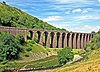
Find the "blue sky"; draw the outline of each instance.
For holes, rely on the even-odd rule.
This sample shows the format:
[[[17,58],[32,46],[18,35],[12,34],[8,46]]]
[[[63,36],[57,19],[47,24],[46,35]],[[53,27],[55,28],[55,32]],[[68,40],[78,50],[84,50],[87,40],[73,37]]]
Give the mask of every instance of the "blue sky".
[[[60,28],[64,28],[70,31],[77,32],[83,32],[88,33],[92,31],[98,31],[100,28],[100,0],[0,0],[2,3],[2,1],[6,1],[6,3],[10,5],[18,8],[34,16],[40,18],[38,19],[42,19],[42,20],[47,22],[52,25]]]

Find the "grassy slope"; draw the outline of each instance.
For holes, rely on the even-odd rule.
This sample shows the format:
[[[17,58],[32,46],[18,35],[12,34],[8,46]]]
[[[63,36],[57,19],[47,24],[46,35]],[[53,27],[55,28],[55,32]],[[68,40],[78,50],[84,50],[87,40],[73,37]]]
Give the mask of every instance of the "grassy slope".
[[[93,51],[89,53],[88,58],[90,58],[86,61],[80,62],[81,63],[76,63],[72,65],[68,66],[69,65],[66,65],[61,68],[56,69],[50,72],[68,72],[66,71],[71,72],[100,72],[100,49],[97,50],[93,50]]]
[[[34,61],[16,61],[18,60],[10,62],[4,65],[0,65],[0,72],[1,72],[3,68],[27,68],[38,67],[42,67],[40,66],[44,67],[47,66],[45,67],[53,66],[57,66],[58,64],[57,56],[49,56],[51,57],[47,57],[47,58]]]
[[[20,55],[21,60],[19,61],[28,61],[36,59],[32,57],[35,57],[32,55],[39,55],[40,53],[47,54],[48,51],[42,46],[38,44],[32,44],[32,48],[31,46],[32,50],[31,51],[27,51],[26,48],[28,47],[24,46],[23,45],[24,51],[25,52],[21,52]],[[38,58],[37,56],[36,58]]]
[[[52,30],[56,30],[67,31],[64,29],[57,28],[51,25],[46,22],[44,22],[41,20],[39,20],[39,19],[24,12],[19,9],[18,9],[14,7],[12,7],[6,4],[4,4],[0,2],[0,25],[6,26],[10,26],[22,28],[30,28],[39,29]]]

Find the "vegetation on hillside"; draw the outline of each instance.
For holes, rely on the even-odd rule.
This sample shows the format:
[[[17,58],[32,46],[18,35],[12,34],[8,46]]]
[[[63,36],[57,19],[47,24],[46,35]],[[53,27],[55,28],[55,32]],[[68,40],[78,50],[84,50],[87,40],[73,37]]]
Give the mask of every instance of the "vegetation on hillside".
[[[22,48],[21,50],[20,44],[20,40],[16,39],[18,38],[5,32],[1,32],[3,33],[0,33],[0,62],[2,62],[6,60],[11,60],[20,58],[19,57],[19,52],[21,52]]]
[[[13,67],[18,68],[22,68],[23,66],[28,67],[35,67],[48,66],[52,66],[57,65],[59,64],[57,60],[57,56],[49,57],[51,58],[42,59],[41,61],[41,59],[37,61],[33,61],[36,60],[37,57],[34,56],[37,55],[35,56],[40,55],[39,58],[41,55],[41,57],[43,56],[45,58],[44,55],[48,55],[48,52],[53,51],[49,49],[51,48],[46,48],[38,44],[31,40],[27,40],[26,42],[24,41],[22,36],[19,35],[15,36],[12,35],[6,32],[0,32],[0,72],[5,68],[13,68],[11,67],[15,68]],[[39,62],[39,66],[38,64]],[[29,65],[26,65],[27,64]]]
[[[73,51],[72,53],[72,49],[67,47],[68,48],[64,48],[58,52],[58,58],[59,64],[66,64],[68,62],[73,60],[74,56]]]
[[[56,69],[52,71],[49,72],[59,72],[57,71],[62,72],[68,72],[66,71],[71,72],[100,72],[100,32],[99,32],[97,33],[96,33],[93,39],[87,44],[86,48],[87,54],[85,58],[80,62],[74,64],[68,65],[67,64],[60,68]]]
[[[91,51],[91,53],[87,56],[89,57],[87,61],[79,62],[74,64],[68,65],[67,64],[62,67],[56,69],[49,72],[100,72],[100,49],[98,49],[96,50]]]
[[[100,33],[98,32],[94,37],[87,45],[85,49],[88,51],[93,50],[100,48]]]
[[[15,27],[22,28],[30,28],[34,29],[47,30],[54,30],[65,31],[67,30],[63,29],[57,28],[51,25],[46,22],[44,22],[41,20],[39,20],[39,19],[24,12],[19,9],[18,9],[14,7],[12,7],[4,3],[1,3],[0,1],[0,25],[3,26]]]

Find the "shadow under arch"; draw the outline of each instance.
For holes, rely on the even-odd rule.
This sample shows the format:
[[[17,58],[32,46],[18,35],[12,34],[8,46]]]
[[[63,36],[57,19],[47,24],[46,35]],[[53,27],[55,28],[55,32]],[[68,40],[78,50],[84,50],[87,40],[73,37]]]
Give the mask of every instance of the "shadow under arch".
[[[69,48],[69,43],[70,33],[68,33],[67,36],[67,45]]]
[[[56,33],[57,37],[57,46],[56,46],[58,49],[60,44],[59,43],[60,36],[60,32],[58,32]]]
[[[88,33],[86,36],[86,43],[88,43]]]
[[[43,46],[46,46],[47,45],[47,41],[48,33],[46,30],[43,34]]]
[[[28,40],[32,40],[33,35],[33,31],[31,30],[30,29],[27,33],[27,38]]]
[[[65,41],[66,33],[62,33],[62,48],[66,47],[65,46]]]
[[[39,31],[37,31],[35,36],[36,38],[36,43],[39,43],[40,42],[41,32]]]
[[[82,46],[82,42],[81,44],[82,40],[82,34],[80,34],[80,50]]]
[[[53,48],[54,38],[55,33],[53,32],[51,32],[50,35],[50,48]]]
[[[77,32],[76,37],[76,49],[78,49],[78,38],[79,34]]]
[[[72,39],[71,43],[72,41],[71,45],[72,43],[72,49],[74,47],[73,44],[74,46],[74,41],[75,35],[76,34],[72,33]]]

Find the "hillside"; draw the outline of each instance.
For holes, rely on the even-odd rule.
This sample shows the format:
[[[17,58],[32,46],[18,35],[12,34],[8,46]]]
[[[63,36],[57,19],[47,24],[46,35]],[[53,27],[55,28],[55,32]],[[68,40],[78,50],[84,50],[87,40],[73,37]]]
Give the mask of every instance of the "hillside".
[[[97,33],[93,39],[88,43],[86,47],[87,55],[82,61],[74,64],[68,65],[67,64],[64,66],[60,68],[56,69],[52,71],[49,72],[68,72],[66,71],[71,72],[100,72],[100,33]]]
[[[99,50],[95,50],[91,52],[92,53],[88,55],[89,57],[90,58],[86,61],[73,64],[69,66],[70,65],[66,65],[63,67],[59,68],[49,72],[100,72],[100,48]]]
[[[15,36],[12,35],[6,32],[0,32],[0,72],[2,72],[3,69],[8,68],[21,68],[32,65],[31,67],[33,67],[35,63],[35,67],[38,67],[42,65],[46,66],[46,65],[48,66],[55,65],[57,64],[58,66],[58,62],[55,60],[57,60],[57,56],[52,56],[55,54],[51,52],[57,52],[52,49],[45,47],[42,46],[38,44],[31,40],[23,41],[19,35]],[[38,63],[42,63],[40,64],[38,66]],[[61,49],[56,49],[59,50]],[[53,64],[52,62],[53,59]]]
[[[44,22],[41,20],[39,20],[39,19],[24,12],[19,9],[18,9],[14,7],[12,7],[6,4],[0,2],[0,25],[3,26],[15,27],[22,28],[30,28],[39,29],[44,30],[42,29],[49,30],[56,30],[65,31],[67,30],[63,29],[57,28],[51,25],[46,22]]]

